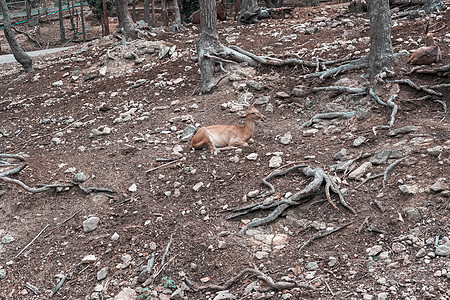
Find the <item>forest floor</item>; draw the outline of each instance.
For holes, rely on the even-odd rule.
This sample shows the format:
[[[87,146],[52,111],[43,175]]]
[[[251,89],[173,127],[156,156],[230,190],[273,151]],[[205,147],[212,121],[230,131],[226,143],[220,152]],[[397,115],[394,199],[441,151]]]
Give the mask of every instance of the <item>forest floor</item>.
[[[0,156],[0,174],[26,163],[20,173],[0,177],[0,299],[45,299],[62,282],[53,299],[289,299],[450,299],[450,115],[450,87],[434,87],[435,95],[403,84],[384,83],[378,93],[384,102],[395,92],[398,109],[393,127],[374,131],[373,127],[389,123],[392,109],[375,101],[368,93],[312,92],[313,87],[334,86],[367,87],[367,69],[356,70],[323,80],[316,78],[304,79],[304,75],[315,72],[315,67],[224,65],[229,73],[210,94],[198,96],[200,80],[195,57],[199,26],[186,25],[186,30],[176,33],[160,29],[154,32],[152,41],[142,40],[124,44],[112,38],[93,39],[101,30],[93,26],[88,32],[89,43],[71,43],[72,49],[33,58],[34,73],[25,74],[17,63],[3,64],[0,70],[0,154],[19,154],[19,158]],[[218,22],[219,38],[224,45],[236,45],[255,54],[312,61],[362,57],[370,49],[368,14],[351,15],[346,4],[324,4],[313,8],[295,8],[292,16],[281,19],[266,19],[256,25],[237,27],[235,21]],[[270,180],[276,190],[271,198],[261,180],[280,167],[282,171],[297,164],[323,169],[336,183],[356,215],[344,207],[335,193],[330,193],[335,208],[326,197],[324,186],[266,226],[251,228],[242,236],[238,231],[251,220],[268,215],[270,209],[230,219],[232,208],[291,197],[312,182],[299,168]],[[213,154],[205,150],[191,151],[182,137],[188,128],[218,124],[242,123],[234,103],[256,100],[257,107],[267,120],[258,124],[249,147]],[[394,18],[392,32],[395,53],[411,53],[422,45],[428,19],[444,58],[430,69],[450,64],[450,14],[448,10],[421,18]],[[450,82],[448,75],[408,73],[414,67],[406,63],[409,56],[399,56],[392,79],[409,79],[417,85],[434,86]],[[58,21],[44,22],[35,38],[45,45],[60,46]],[[300,126],[318,113],[356,111],[358,116],[348,119],[317,120],[309,128]],[[18,183],[4,181],[6,176],[36,188],[53,183],[59,187],[37,193],[26,192]],[[38,50],[35,44],[18,35],[25,50]],[[385,181],[381,176],[361,184],[364,179],[389,169]],[[354,159],[346,171],[331,166]],[[4,36],[0,35],[3,53],[7,53]],[[405,9],[393,8],[393,15]]]

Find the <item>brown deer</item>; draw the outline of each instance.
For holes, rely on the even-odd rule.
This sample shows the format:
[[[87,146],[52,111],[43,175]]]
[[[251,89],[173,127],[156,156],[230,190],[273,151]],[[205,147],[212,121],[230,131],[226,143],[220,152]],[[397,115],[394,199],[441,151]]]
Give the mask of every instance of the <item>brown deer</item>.
[[[442,55],[440,48],[435,43],[434,38],[432,33],[427,33],[425,41],[425,46],[418,49],[414,52],[407,62],[414,65],[422,65],[435,63],[441,61]]]
[[[201,149],[208,145],[209,151],[214,152],[216,155],[219,151],[236,149],[239,147],[247,147],[248,145],[247,141],[251,138],[256,126],[256,121],[263,120],[266,118],[251,104],[246,112],[246,120],[245,125],[215,125],[207,127],[201,127],[194,136],[189,144],[189,148]]]
[[[221,2],[223,1],[218,1],[217,3],[216,1],[217,19],[222,21],[226,20],[226,11],[223,3]],[[200,24],[200,10],[197,10],[191,14],[190,18],[189,18],[192,24]]]

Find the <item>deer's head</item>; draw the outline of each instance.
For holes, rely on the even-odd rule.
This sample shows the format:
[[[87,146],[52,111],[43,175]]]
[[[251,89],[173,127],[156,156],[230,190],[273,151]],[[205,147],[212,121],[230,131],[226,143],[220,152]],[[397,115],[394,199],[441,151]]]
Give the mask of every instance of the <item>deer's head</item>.
[[[246,111],[246,118],[255,121],[259,120],[263,121],[265,120],[265,116],[260,113],[258,109],[255,108],[253,104],[251,104]]]

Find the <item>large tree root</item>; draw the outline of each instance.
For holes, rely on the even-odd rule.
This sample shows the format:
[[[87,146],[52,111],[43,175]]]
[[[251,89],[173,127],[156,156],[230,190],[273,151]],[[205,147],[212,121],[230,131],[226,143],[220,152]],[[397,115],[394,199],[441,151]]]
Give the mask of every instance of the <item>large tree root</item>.
[[[320,79],[324,79],[329,77],[333,77],[337,75],[348,71],[360,69],[369,67],[369,63],[367,55],[363,57],[352,61],[348,63],[335,68],[324,71],[304,75],[305,80],[307,78],[312,78],[319,77]]]
[[[419,86],[414,83],[409,79],[402,79],[398,80],[390,80],[387,82],[393,83],[406,84],[415,89],[419,91],[423,91],[429,94],[441,97],[443,96],[443,94],[439,92],[437,92],[428,87],[423,85],[421,86]]]
[[[269,276],[256,269],[248,268],[243,270],[237,275],[227,281],[222,285],[210,284],[201,286],[197,286],[187,279],[185,279],[185,283],[194,291],[207,290],[226,290],[230,288],[233,284],[246,274],[254,275],[259,279],[264,281],[268,285],[267,288],[257,289],[261,292],[265,292],[271,290],[285,290],[295,288],[302,288],[312,290],[316,290],[313,286],[306,284],[293,281],[291,282],[282,281],[276,282]]]
[[[330,190],[337,194],[342,205],[354,214],[357,212],[345,201],[344,197],[337,186],[328,174],[327,174],[320,168],[313,169],[307,166],[303,168],[303,173],[308,177],[313,177],[313,181],[311,182],[302,190],[293,195],[289,198],[282,197],[279,201],[275,202],[275,197],[272,196],[259,203],[239,208],[232,209],[233,212],[238,212],[238,214],[232,216],[228,219],[232,219],[259,210],[273,210],[265,217],[254,220],[245,225],[238,233],[242,235],[250,228],[264,225],[274,221],[289,207],[299,205],[307,201],[307,198],[318,191],[323,183],[325,183],[325,194],[328,201],[336,208],[338,207],[333,202],[330,195]],[[278,170],[264,179],[267,183],[267,178],[284,175],[292,171],[303,167],[303,165],[296,165],[285,171],[280,171]],[[269,184],[272,193],[274,192],[273,186]]]
[[[355,116],[356,116],[356,111],[352,111],[348,112],[334,112],[324,113],[318,114],[314,116],[308,121],[304,123],[300,126],[300,129],[311,126],[315,121],[315,120],[322,119],[330,119],[341,118],[345,118],[349,119]]]
[[[435,74],[439,76],[450,76],[450,64],[435,68],[428,68],[421,66],[416,67],[412,69],[410,73],[417,72],[415,73],[424,74]]]

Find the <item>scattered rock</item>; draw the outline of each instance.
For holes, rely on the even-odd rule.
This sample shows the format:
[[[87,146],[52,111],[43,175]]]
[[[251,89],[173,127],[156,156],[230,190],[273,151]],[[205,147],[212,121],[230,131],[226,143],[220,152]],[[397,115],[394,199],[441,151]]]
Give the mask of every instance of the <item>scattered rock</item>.
[[[380,245],[376,245],[370,248],[366,249],[366,252],[368,256],[375,256],[382,252],[382,246]]]
[[[108,267],[105,267],[103,268],[97,272],[97,280],[100,281],[106,278],[108,274],[108,269],[109,271]]]
[[[255,253],[255,257],[259,260],[266,258],[270,257],[269,256],[269,253],[264,251],[258,251]]]
[[[87,181],[88,177],[82,172],[78,172],[80,173],[75,174],[74,179],[75,182],[81,183]]]
[[[203,182],[199,182],[193,186],[193,190],[196,192],[198,192],[204,185],[204,183]]]
[[[192,125],[188,125],[183,131],[181,135],[180,136],[181,141],[184,142],[190,141],[190,140],[195,134],[197,130],[197,128],[196,127]]]
[[[52,84],[53,87],[59,87],[63,86],[63,81],[61,80],[54,82]]]
[[[92,263],[97,261],[97,259],[95,255],[87,255],[82,259],[82,263]]]
[[[270,159],[269,164],[269,168],[277,168],[281,166],[282,162],[282,158],[279,156],[274,156]]]
[[[441,146],[434,146],[436,147],[428,148],[427,151],[431,156],[435,156],[436,157],[440,155],[443,151],[443,147]]]
[[[351,179],[357,180],[364,176],[367,172],[372,166],[372,163],[370,162],[364,162],[363,164],[349,174],[348,178]]]
[[[418,193],[419,191],[419,187],[416,185],[400,185],[399,188],[402,193],[407,194],[411,194],[413,195]]]
[[[132,289],[127,287],[128,288],[125,288],[114,297],[114,300],[135,300],[137,299],[137,295],[136,291]]]
[[[100,218],[98,217],[91,217],[87,219],[83,222],[83,229],[85,233],[87,233],[95,230],[96,229],[97,229]]]
[[[341,160],[345,157],[347,156],[347,150],[344,148],[343,148],[333,156],[333,159],[337,161]]]
[[[358,137],[358,138],[354,140],[353,145],[354,147],[358,147],[360,146],[367,141],[367,138],[363,136],[362,136]]]
[[[216,296],[212,299],[214,300],[218,300],[233,299],[237,299],[237,297],[229,292],[228,290],[224,290],[222,291],[216,292]]]
[[[305,268],[310,271],[313,271],[318,269],[319,267],[318,263],[316,262],[310,262],[306,264]]]
[[[450,243],[448,243],[446,244],[437,246],[435,251],[436,255],[441,256],[450,256]]]
[[[4,235],[1,239],[1,243],[4,244],[9,244],[13,243],[15,239],[14,238],[11,234],[8,234]]]
[[[280,138],[280,142],[285,145],[288,145],[292,140],[292,136],[291,132],[287,132]]]
[[[443,191],[446,190],[450,189],[450,183],[449,185],[446,181],[446,178],[439,178],[434,184],[429,187],[431,191],[438,193]]]
[[[393,150],[388,149],[384,149],[382,150],[376,151],[374,155],[370,158],[370,162],[375,165],[380,165],[386,163],[392,151]]]
[[[119,235],[116,231],[111,237],[112,242],[113,241],[117,241],[119,239]]]
[[[6,277],[6,270],[2,268],[0,270],[0,279],[2,279]]]
[[[276,95],[277,98],[281,98],[283,99],[290,98],[290,95],[288,93],[284,92],[277,92]]]
[[[404,244],[398,242],[394,242],[392,245],[392,251],[396,253],[398,253],[402,252],[406,250],[406,248]]]
[[[137,186],[134,182],[128,189],[128,191],[132,192],[136,192],[137,190]]]
[[[251,153],[247,155],[246,158],[247,159],[253,161],[257,160],[258,156],[258,154],[256,153]]]

